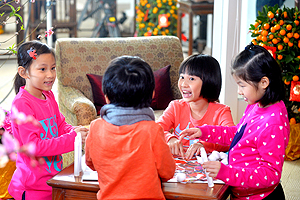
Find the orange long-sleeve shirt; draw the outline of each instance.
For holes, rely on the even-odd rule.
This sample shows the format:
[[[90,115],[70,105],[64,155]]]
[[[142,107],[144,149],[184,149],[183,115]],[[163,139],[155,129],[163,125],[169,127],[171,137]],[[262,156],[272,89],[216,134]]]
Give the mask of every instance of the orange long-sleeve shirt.
[[[109,123],[102,119],[97,119],[92,122],[90,128],[90,132],[86,140],[86,164],[92,169],[97,171],[100,190],[97,194],[97,199],[165,199],[161,186],[161,180],[167,180],[173,177],[175,170],[175,162],[167,144],[165,142],[163,130],[158,124],[153,121],[143,121],[130,125],[116,126]]]
[[[165,134],[165,138],[167,142],[173,137],[177,137],[178,138],[181,131],[188,128],[192,128],[196,126],[209,125],[234,126],[232,118],[230,109],[228,106],[218,103],[214,102],[210,102],[206,112],[202,118],[198,120],[196,120],[192,117],[190,107],[188,103],[182,99],[180,100],[175,100],[171,101],[169,105],[166,109],[161,117],[156,121],[163,127]],[[188,146],[196,142],[199,142],[203,144],[207,152],[212,152],[213,150],[220,151],[228,151],[230,146],[225,146],[213,143],[209,143],[204,141],[194,140],[193,141],[186,138],[183,141],[183,145]],[[168,132],[172,129],[174,129],[173,133]]]

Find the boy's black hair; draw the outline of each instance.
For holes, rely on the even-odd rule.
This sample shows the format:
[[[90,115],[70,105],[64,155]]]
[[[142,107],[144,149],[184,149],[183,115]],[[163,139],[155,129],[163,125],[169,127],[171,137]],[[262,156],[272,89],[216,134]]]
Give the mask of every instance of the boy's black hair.
[[[213,102],[218,100],[220,94],[222,83],[221,71],[220,66],[217,60],[211,56],[202,54],[196,54],[190,56],[181,63],[179,70],[179,75],[183,73],[199,77],[202,81],[202,88],[198,88],[201,89],[200,96],[201,96],[209,101],[207,102]]]
[[[271,103],[274,103],[280,100],[284,100],[284,87],[281,74],[281,70],[279,65],[269,52],[263,47],[250,43],[234,60],[232,64],[231,73],[250,84],[257,88],[259,83],[263,77],[267,77],[269,80],[269,85],[266,89],[264,96],[258,101],[263,107]]]
[[[152,97],[155,86],[155,81],[154,77],[153,72],[149,64],[140,58],[135,56],[123,56],[115,58],[111,61],[109,65],[104,74],[102,82],[102,87],[103,93],[107,96],[111,103],[117,106],[128,107],[140,108],[149,107],[152,101]]]
[[[18,47],[17,54],[18,62],[18,66],[22,66],[26,69],[24,70],[29,70],[30,65],[32,64],[33,59],[34,58],[29,55],[28,50],[33,49],[36,51],[37,56],[41,54],[47,53],[51,53],[55,58],[55,54],[54,50],[45,44],[39,41],[27,41],[29,42],[25,42]],[[14,85],[15,93],[17,94],[19,91],[20,87],[25,85],[26,82],[24,78],[23,78],[17,73],[15,76],[14,81]]]

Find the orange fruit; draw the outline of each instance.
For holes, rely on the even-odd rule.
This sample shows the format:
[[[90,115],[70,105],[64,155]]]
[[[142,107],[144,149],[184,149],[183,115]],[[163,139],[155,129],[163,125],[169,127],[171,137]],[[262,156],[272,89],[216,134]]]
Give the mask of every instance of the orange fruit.
[[[288,43],[289,41],[290,40],[286,37],[284,37],[283,41],[284,43]]]
[[[253,39],[252,42],[254,45],[257,45],[257,43],[255,39]]]
[[[295,75],[292,77],[293,81],[298,81],[299,79],[300,78],[296,75]]]
[[[294,37],[293,36],[293,33],[291,32],[289,33],[287,33],[287,37],[290,38]]]
[[[293,43],[292,42],[288,42],[288,46],[291,47],[293,46]]]
[[[260,23],[256,22],[254,24],[255,28],[257,28],[259,24]]]
[[[294,33],[293,35],[295,39],[298,39],[300,35],[298,33]]]
[[[290,124],[296,124],[296,119],[295,118],[291,118],[290,120]]]
[[[268,35],[268,31],[264,30],[260,33],[264,36],[267,36]]]
[[[279,55],[277,56],[278,60],[282,60],[283,56],[281,55]]]
[[[281,34],[279,35],[283,35],[282,36],[286,34],[286,31],[283,29],[281,29],[279,33]]]
[[[255,38],[257,39],[255,40],[260,41],[262,36],[260,35]]]
[[[259,46],[265,47],[266,45],[265,44],[261,42],[260,44],[259,42]]]
[[[300,59],[300,55],[298,56],[296,57]]]
[[[284,22],[283,20],[280,20],[279,23],[281,26],[285,23]]]
[[[265,23],[263,27],[265,28],[263,29],[269,29],[270,27],[271,26],[267,23]]]
[[[274,16],[274,15],[270,10],[267,14],[267,15],[269,18],[273,18]]]
[[[275,38],[273,39],[272,40],[273,44],[277,44],[278,42],[279,41]]]
[[[291,84],[290,83],[290,81],[287,81],[285,78],[284,83],[287,85]]]
[[[275,33],[276,30],[275,27],[271,27],[270,30],[272,33]]]
[[[287,30],[291,30],[292,28],[292,27],[289,23],[286,27]]]
[[[274,37],[274,35],[270,34],[269,37],[269,39],[273,39]]]
[[[294,22],[297,27],[299,25],[299,21],[297,20],[294,21]]]
[[[284,18],[287,18],[288,16],[286,11],[284,12],[283,13]]]
[[[264,43],[265,42],[267,41],[267,37],[266,36],[262,36],[261,39]]]
[[[279,24],[277,24],[274,26],[276,30],[279,30],[281,28]]]
[[[279,44],[277,48],[279,49],[277,50],[282,50],[283,48],[284,47],[280,44],[280,46]]]

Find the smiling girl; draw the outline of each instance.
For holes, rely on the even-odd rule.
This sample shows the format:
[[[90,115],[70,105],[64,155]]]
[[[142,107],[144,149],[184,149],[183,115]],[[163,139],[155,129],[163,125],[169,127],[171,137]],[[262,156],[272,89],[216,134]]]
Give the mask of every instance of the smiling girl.
[[[64,117],[60,112],[57,103],[51,90],[56,78],[56,64],[54,51],[45,44],[37,41],[30,41],[22,44],[18,49],[18,72],[15,77],[14,87],[17,95],[13,101],[12,106],[27,116],[33,116],[40,124],[37,126],[30,123],[18,124],[12,121],[12,131],[14,137],[19,143],[22,146],[30,142],[34,143],[36,147],[35,156],[44,162],[37,166],[33,166],[30,157],[22,153],[18,153],[16,163],[16,168],[8,189],[9,193],[17,200],[31,199],[40,200],[48,200],[52,199],[52,188],[45,182],[61,171],[63,165],[62,154],[74,150],[74,141],[77,133],[81,134],[84,141],[89,129],[82,127],[74,127],[66,123]]]
[[[230,109],[228,106],[218,103],[217,102],[220,93],[222,80],[220,67],[218,61],[214,58],[207,55],[197,54],[189,57],[180,64],[178,86],[183,98],[179,100],[172,101],[157,122],[162,126],[165,132],[165,138],[173,155],[179,155],[188,159],[192,158],[193,154],[200,155],[200,147],[204,146],[207,152],[212,152],[213,150],[222,151],[228,151],[229,146],[218,145],[217,143],[210,143],[200,140],[190,140],[186,137],[180,144],[178,139],[180,132],[185,129],[205,125],[211,125],[234,126]]]

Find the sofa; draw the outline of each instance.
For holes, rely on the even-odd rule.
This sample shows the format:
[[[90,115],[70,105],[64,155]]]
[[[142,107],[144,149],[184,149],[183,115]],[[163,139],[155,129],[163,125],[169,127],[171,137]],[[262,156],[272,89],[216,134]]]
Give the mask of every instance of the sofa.
[[[87,74],[101,77],[104,73],[109,63],[112,59],[123,55],[138,56],[149,63],[154,73],[159,72],[169,66],[167,70],[168,73],[170,92],[161,91],[164,95],[156,101],[162,101],[182,98],[177,86],[179,66],[183,60],[183,54],[180,40],[174,36],[151,36],[149,37],[91,38],[62,38],[57,40],[55,45],[57,77],[58,102],[61,113],[65,116],[67,122],[73,126],[82,125],[89,125],[91,121],[98,117],[99,110],[95,103],[99,100],[97,96],[93,96],[96,94],[95,90],[101,90],[101,85],[93,85]],[[157,120],[167,105],[165,101],[163,107],[154,108],[154,112]],[[73,154],[71,153],[69,158],[65,154],[64,159],[65,167],[73,161]],[[163,87],[168,83],[158,82],[155,77],[156,85]],[[157,93],[156,87],[155,94]]]

